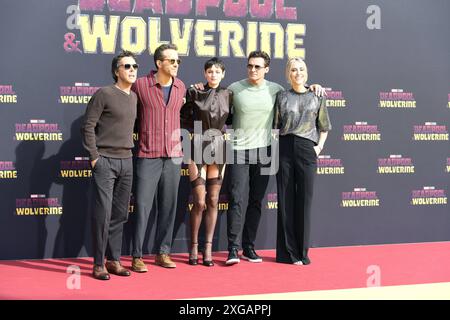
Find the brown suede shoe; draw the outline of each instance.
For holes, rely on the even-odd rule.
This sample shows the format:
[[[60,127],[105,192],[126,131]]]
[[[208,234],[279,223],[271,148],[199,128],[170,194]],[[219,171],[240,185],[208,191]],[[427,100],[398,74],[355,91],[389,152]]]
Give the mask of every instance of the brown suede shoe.
[[[155,263],[160,266],[167,268],[176,268],[176,264],[173,262],[168,254],[160,254],[155,256]]]
[[[127,269],[122,266],[119,261],[107,261],[106,264],[106,269],[107,269],[109,273],[114,274],[120,276],[130,276],[131,274],[131,272]]]
[[[133,257],[132,261],[132,265],[131,267],[134,272],[143,273],[148,271],[148,270],[145,264],[142,259],[143,258],[137,258]]]
[[[102,280],[108,280],[110,279],[110,275],[109,274],[103,265],[94,265],[93,272],[92,274],[95,279]]]

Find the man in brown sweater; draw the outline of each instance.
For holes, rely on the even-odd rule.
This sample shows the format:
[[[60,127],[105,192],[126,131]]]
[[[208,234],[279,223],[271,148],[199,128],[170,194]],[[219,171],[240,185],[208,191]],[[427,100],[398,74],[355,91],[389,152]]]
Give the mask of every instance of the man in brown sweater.
[[[94,255],[93,277],[100,280],[110,280],[110,273],[121,276],[129,276],[130,272],[120,264],[122,242],[123,226],[128,218],[128,212],[133,176],[132,154],[133,142],[133,130],[137,112],[137,95],[130,90],[137,77],[138,64],[133,53],[128,51],[123,51],[112,60],[111,72],[116,84],[101,88],[93,95],[88,104],[82,126],[83,144],[89,155],[92,167],[95,197],[92,223]],[[105,255],[108,260],[105,265]]]

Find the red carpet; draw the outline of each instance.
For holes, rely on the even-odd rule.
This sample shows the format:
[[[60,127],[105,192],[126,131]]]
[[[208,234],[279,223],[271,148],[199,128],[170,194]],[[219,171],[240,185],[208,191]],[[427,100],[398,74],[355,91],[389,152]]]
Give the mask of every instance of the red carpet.
[[[143,259],[149,264],[149,272],[142,274],[133,273],[130,277],[124,278],[112,275],[110,281],[99,281],[91,278],[92,258],[7,261],[0,261],[0,299],[182,299],[239,295],[356,288],[366,287],[367,281],[371,275],[370,266],[378,266],[381,273],[381,286],[450,282],[450,242],[427,243],[323,248],[312,248],[310,254],[312,264],[305,266],[299,266],[274,263],[275,250],[262,250],[257,252],[265,259],[263,263],[255,264],[242,260],[240,264],[232,266],[225,266],[226,252],[214,253],[216,266],[209,268],[201,265],[191,266],[187,264],[187,254],[173,254],[173,259],[177,264],[177,269],[165,269],[154,265],[152,256]],[[68,289],[66,283],[71,275],[66,272],[69,265],[77,265],[81,268],[80,289]],[[130,264],[130,257],[123,257],[122,262],[127,268]]]

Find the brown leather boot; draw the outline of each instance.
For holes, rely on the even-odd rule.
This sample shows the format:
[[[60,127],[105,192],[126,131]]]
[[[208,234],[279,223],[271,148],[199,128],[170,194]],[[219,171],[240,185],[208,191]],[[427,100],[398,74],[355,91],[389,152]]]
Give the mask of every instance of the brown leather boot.
[[[109,273],[114,274],[120,276],[130,276],[131,274],[131,272],[127,269],[122,266],[119,261],[107,261],[106,264],[106,269],[107,269]]]
[[[95,279],[102,280],[108,280],[110,279],[110,275],[109,274],[103,265],[94,265],[93,272],[93,276]]]

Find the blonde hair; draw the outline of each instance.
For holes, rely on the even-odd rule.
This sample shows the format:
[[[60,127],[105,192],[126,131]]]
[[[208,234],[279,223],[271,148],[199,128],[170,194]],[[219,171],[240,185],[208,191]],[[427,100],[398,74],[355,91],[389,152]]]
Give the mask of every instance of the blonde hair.
[[[290,70],[292,66],[295,62],[303,62],[305,65],[306,67],[306,64],[303,59],[302,59],[298,57],[293,57],[289,58],[286,64],[285,71],[285,76],[288,83],[291,84],[290,77]]]

